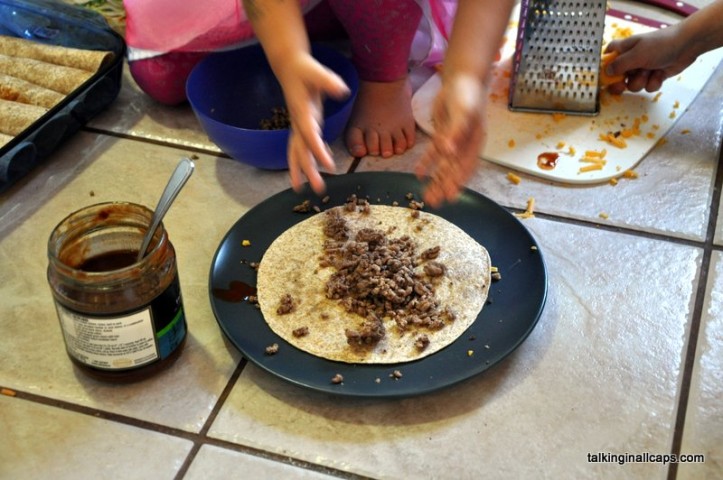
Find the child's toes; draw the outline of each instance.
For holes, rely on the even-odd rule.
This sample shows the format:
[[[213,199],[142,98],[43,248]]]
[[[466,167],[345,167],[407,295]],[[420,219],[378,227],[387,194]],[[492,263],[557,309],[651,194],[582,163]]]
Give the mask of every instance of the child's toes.
[[[348,129],[346,135],[346,142],[347,148],[352,156],[357,157],[362,157],[367,155],[367,150],[365,142],[364,135],[361,129],[354,127]]]

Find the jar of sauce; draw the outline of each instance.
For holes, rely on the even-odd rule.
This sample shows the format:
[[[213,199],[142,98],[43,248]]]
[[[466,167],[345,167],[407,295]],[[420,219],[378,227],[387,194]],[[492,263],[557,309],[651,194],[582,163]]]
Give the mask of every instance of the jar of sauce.
[[[59,223],[51,234],[48,244],[49,263],[47,273],[67,351],[71,361],[87,374],[98,379],[122,382],[143,379],[167,367],[177,359],[185,343],[187,328],[178,275],[175,250],[162,223],[156,231],[145,256],[136,262],[143,237],[151,222],[152,211],[143,206],[131,203],[103,203],[84,208],[71,214]]]

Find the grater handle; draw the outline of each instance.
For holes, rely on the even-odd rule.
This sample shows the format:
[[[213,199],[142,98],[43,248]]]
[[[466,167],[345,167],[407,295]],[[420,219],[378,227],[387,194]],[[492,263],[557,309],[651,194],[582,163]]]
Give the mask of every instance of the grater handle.
[[[684,2],[675,0],[637,0],[637,3],[646,4],[666,10],[679,15],[683,17],[687,17],[698,10],[696,7]]]

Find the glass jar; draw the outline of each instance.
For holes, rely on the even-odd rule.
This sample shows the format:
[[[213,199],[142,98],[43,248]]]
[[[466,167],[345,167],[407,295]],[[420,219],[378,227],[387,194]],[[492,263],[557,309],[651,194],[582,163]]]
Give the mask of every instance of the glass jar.
[[[139,380],[169,366],[179,355],[185,342],[187,329],[177,269],[175,251],[162,224],[157,229],[144,258],[136,261],[143,237],[151,222],[152,211],[141,205],[117,202],[92,205],[72,213],[58,224],[49,238],[48,247],[49,264],[47,273],[68,355],[81,370],[95,378],[117,381]]]

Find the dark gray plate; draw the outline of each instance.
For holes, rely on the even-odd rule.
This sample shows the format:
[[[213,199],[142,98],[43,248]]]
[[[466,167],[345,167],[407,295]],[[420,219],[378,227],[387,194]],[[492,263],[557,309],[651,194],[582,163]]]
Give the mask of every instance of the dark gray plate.
[[[225,299],[230,292],[238,293],[256,284],[256,273],[247,263],[260,261],[267,247],[286,229],[307,218],[309,214],[293,213],[292,208],[307,199],[323,209],[343,204],[351,193],[368,198],[371,203],[389,205],[394,201],[407,206],[406,194],[411,193],[419,200],[422,185],[412,174],[371,172],[336,176],[326,179],[330,202],[323,204],[313,193],[300,194],[287,190],[273,196],[254,207],[236,222],[220,244],[211,266],[209,289],[212,308],[222,331],[247,359],[263,369],[296,385],[338,395],[386,398],[419,395],[453,385],[484,371],[502,360],[524,341],[539,320],[546,299],[547,275],[541,252],[532,236],[516,217],[490,199],[468,189],[463,192],[458,202],[436,210],[425,209],[456,224],[488,249],[494,266],[499,268],[503,279],[491,285],[488,303],[468,330],[447,348],[420,360],[392,365],[356,365],[324,360],[295,348],[276,335],[267,325],[260,311],[246,301],[232,301]],[[267,355],[264,350],[275,342],[281,347],[276,355]],[[343,384],[331,384],[331,378],[339,372],[344,378]],[[396,380],[389,375],[397,369],[404,375]],[[242,240],[250,240],[251,246],[243,247]]]

